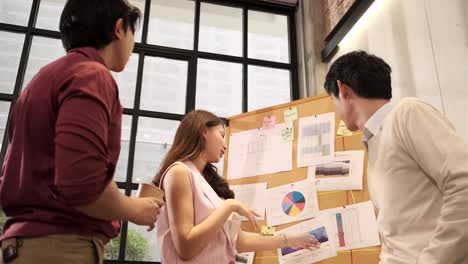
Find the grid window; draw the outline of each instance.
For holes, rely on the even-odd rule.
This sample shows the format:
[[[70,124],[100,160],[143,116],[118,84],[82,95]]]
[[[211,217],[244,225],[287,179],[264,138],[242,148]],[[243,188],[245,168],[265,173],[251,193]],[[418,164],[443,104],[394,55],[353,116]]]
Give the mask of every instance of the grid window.
[[[221,176],[223,176],[224,164],[224,158],[221,158],[219,162],[215,164],[214,164],[218,171],[218,174]]]
[[[147,232],[147,226],[141,226],[130,223],[128,225],[127,237],[127,241],[125,251],[125,260],[132,261],[153,261],[161,262],[161,257],[160,248],[161,246],[158,237],[156,228],[151,231]],[[132,196],[136,196],[136,191],[132,191]]]
[[[151,182],[158,169],[161,162],[167,152],[172,145],[176,130],[180,122],[178,121],[159,119],[144,117],[139,118],[135,150],[135,157],[133,171],[133,182],[137,183],[144,182]]]
[[[122,121],[121,144],[121,149],[120,153],[119,158],[114,176],[114,180],[120,182],[125,182],[127,175],[127,170],[129,154],[130,139],[132,120],[132,116],[128,115],[122,115]]]
[[[18,25],[23,26],[27,26],[29,18],[32,2],[31,0],[17,0],[13,1],[3,0],[0,3],[0,23],[6,23]]]
[[[0,31],[0,61],[3,61],[0,65],[0,93],[12,94],[14,89],[19,64],[25,36],[22,34],[15,33],[11,33],[4,31]]]
[[[104,247],[104,259],[107,260],[118,260],[119,258],[119,254],[121,243],[121,235],[122,229],[121,231],[118,235],[118,236],[110,240]],[[125,194],[125,190],[121,189],[119,191],[123,194]]]
[[[0,211],[0,233],[3,233],[3,228],[6,222],[7,218],[5,215],[5,214],[1,208]]]
[[[197,85],[196,108],[199,109],[206,109],[211,111],[217,115],[222,117],[226,117],[241,113],[242,111],[242,64],[210,60],[201,59],[198,61],[197,76]]]
[[[6,130],[6,126],[11,103],[10,102],[0,101],[0,148],[3,141],[3,138],[5,134]]]
[[[195,5],[195,1],[187,0],[153,0],[151,3],[151,9],[148,33],[148,43],[164,46],[185,49],[192,49],[194,40],[194,25]]]
[[[182,61],[156,57],[145,57],[145,64],[143,76],[143,82],[141,98],[141,104],[140,109],[153,111],[183,114],[185,113],[185,107],[187,84],[188,63],[186,61]]]
[[[119,73],[111,72],[119,88],[119,97],[124,110],[122,118],[121,150],[114,177],[122,193],[134,195],[139,182],[151,182],[162,160],[173,143],[176,130],[185,114],[195,109],[205,109],[223,118],[289,101],[298,98],[295,35],[295,8],[260,0],[244,1],[214,0],[127,0],[140,9],[143,15],[135,33],[135,47],[125,69]],[[67,0],[0,0],[0,60],[4,62],[0,74],[0,130],[0,163],[4,158],[7,140],[4,136],[11,105],[41,68],[65,54],[60,38],[59,27],[60,15]],[[161,258],[156,231],[147,232],[145,227],[129,223],[124,225],[118,237],[111,240],[105,247],[105,258],[107,263],[159,263]],[[0,233],[6,219],[0,207]],[[215,165],[222,175],[224,164],[222,160]],[[21,83],[21,87],[14,86]]]
[[[6,102],[0,101],[0,134],[1,132],[0,139],[0,145],[2,141],[3,143],[3,138],[5,134],[5,129],[7,121],[9,111],[10,107],[10,102]],[[0,209],[0,234],[3,233],[3,227],[6,221],[6,217],[3,211],[3,210]]]
[[[119,253],[121,241],[121,233],[119,233],[118,236],[112,239],[105,245],[104,252],[104,259],[107,260],[118,260],[119,258]]]
[[[34,36],[32,40],[32,44],[27,64],[26,72],[23,83],[23,87],[26,87],[32,78],[38,73],[40,69],[46,65],[62,56],[66,53],[63,47],[60,39],[55,39],[43,37],[38,37]]]
[[[249,103],[248,107],[249,111],[274,105],[289,102],[291,97],[290,94],[291,90],[290,85],[290,72],[287,70],[268,68],[267,67],[249,66],[248,71],[249,81],[249,88],[248,93]]]
[[[136,30],[134,36],[135,42],[141,42],[142,40],[142,28],[144,16],[145,8],[145,0],[129,0],[130,3],[135,6],[138,7],[142,14],[141,20],[136,28]]]
[[[250,58],[275,61],[279,62],[288,63],[289,61],[289,51],[288,24],[286,16],[263,12],[253,11],[248,11],[248,54]]]
[[[111,72],[118,86],[119,92],[119,96],[122,106],[126,108],[133,108],[134,106],[135,92],[137,76],[138,64],[139,55],[134,53],[130,57],[124,71],[117,73],[115,72]]]
[[[242,9],[201,2],[200,27],[199,50],[214,53],[237,56],[242,56]]]
[[[41,0],[40,3],[39,12],[38,17],[36,21],[36,27],[39,28],[51,30],[55,31],[59,31],[59,27],[60,15],[62,12],[66,2],[66,0]]]

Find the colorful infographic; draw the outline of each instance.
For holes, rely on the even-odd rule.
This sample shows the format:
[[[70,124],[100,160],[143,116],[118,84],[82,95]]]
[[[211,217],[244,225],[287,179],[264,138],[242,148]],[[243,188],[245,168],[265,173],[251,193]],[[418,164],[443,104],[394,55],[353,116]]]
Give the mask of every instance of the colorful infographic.
[[[282,204],[282,208],[284,213],[289,216],[295,216],[301,214],[305,207],[305,199],[304,195],[300,192],[296,191],[295,191],[288,193],[283,199]]]
[[[305,180],[267,189],[266,194],[266,218],[268,226],[275,226],[312,218],[319,214],[316,186],[314,181]]]

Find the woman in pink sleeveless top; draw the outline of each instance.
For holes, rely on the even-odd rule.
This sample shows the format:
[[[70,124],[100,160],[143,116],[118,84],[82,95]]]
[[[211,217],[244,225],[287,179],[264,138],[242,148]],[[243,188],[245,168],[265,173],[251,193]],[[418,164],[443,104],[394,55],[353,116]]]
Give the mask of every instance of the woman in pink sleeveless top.
[[[270,237],[251,236],[243,232],[235,232],[234,228],[228,220],[232,213],[237,213],[247,218],[256,229],[255,213],[234,198],[234,193],[230,190],[226,181],[218,175],[216,168],[212,163],[218,162],[226,150],[224,138],[225,130],[223,121],[211,113],[203,110],[195,110],[186,115],[178,128],[171,148],[162,163],[159,171],[152,182],[165,191],[166,204],[161,209],[157,224],[158,234],[162,247],[162,262],[171,264],[186,263],[235,263],[235,255],[237,251],[252,251],[269,250],[287,246],[310,247],[318,247],[319,243],[314,237],[307,234],[274,236]]]

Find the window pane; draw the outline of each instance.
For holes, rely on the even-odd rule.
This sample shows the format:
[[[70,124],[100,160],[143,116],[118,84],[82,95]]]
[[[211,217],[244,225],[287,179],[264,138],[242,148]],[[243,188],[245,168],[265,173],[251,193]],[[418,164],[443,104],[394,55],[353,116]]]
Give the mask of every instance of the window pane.
[[[40,3],[38,17],[36,23],[36,28],[49,29],[47,30],[59,31],[59,27],[60,17],[66,2],[66,0],[41,0]]]
[[[210,111],[221,117],[226,117],[241,113],[242,111],[242,64],[216,61],[210,60],[198,59],[197,74],[196,108]]]
[[[128,225],[127,237],[125,255],[125,260],[130,261],[154,261],[159,262],[161,261],[160,244],[158,240],[156,228],[149,232],[147,230],[147,226],[142,226],[133,224],[129,222]],[[136,196],[136,191],[132,191],[132,196]]]
[[[187,61],[181,61],[155,57],[145,57],[141,98],[141,104],[140,109],[155,111],[181,114],[185,114],[186,89],[187,85],[187,77],[188,65]]]
[[[129,0],[130,4],[134,5],[135,6],[139,9],[141,13],[141,17],[139,22],[137,25],[134,40],[135,38],[135,42],[141,42],[142,36],[142,30],[144,18],[145,6],[145,0]]]
[[[212,164],[216,166],[218,170],[218,174],[222,177],[225,175],[223,175],[224,165],[224,158],[221,158],[219,162],[217,163]]]
[[[27,26],[30,14],[32,4],[32,0],[17,0],[13,1],[3,0],[0,3],[0,22],[3,23],[14,24],[18,25]]]
[[[162,160],[171,146],[172,145],[176,130],[180,122],[178,121],[159,119],[153,118],[139,117],[135,151],[135,158],[133,172],[133,182],[137,183],[144,182],[148,183],[151,182]]]
[[[108,242],[104,247],[104,259],[109,260],[118,260],[120,248],[120,243],[121,233],[119,233],[118,236]],[[125,194],[125,191],[123,189],[119,189],[119,191],[123,194]]]
[[[28,60],[25,77],[23,83],[23,87],[25,87],[33,77],[35,75],[36,75],[41,68],[46,65],[64,55],[65,55],[65,51],[63,47],[60,39],[56,39],[40,37],[33,37],[32,42],[30,53]]]
[[[11,103],[9,102],[0,101],[0,150],[2,145],[2,144],[4,136],[5,136],[5,130],[7,122]]]
[[[225,54],[227,55],[242,56],[242,9],[205,3],[201,3],[199,42],[199,50],[208,52]]]
[[[0,207],[0,233],[3,233],[3,229],[4,225],[5,224],[7,219],[2,209]]]
[[[249,11],[248,12],[248,57],[258,59],[282,62],[289,63],[288,27],[288,23],[287,16],[255,11]]]
[[[122,122],[121,145],[121,149],[114,178],[115,181],[125,182],[127,175],[127,169],[129,154],[129,145],[131,130],[132,116],[128,115],[122,115]]]
[[[195,1],[187,0],[153,0],[151,3],[151,8],[148,35],[148,43],[165,46],[186,49],[193,49],[193,37],[195,6]]]
[[[10,102],[1,102],[0,100],[0,150],[2,147],[3,138],[5,134],[5,129],[8,118],[8,114],[10,110]],[[6,218],[5,214],[1,208],[0,209],[0,234],[3,234],[3,227],[5,224],[7,218]]]
[[[0,65],[0,93],[6,93],[13,94],[14,86],[16,81],[18,68],[25,37],[23,34],[9,33],[10,32],[0,31],[0,61],[3,61]]]
[[[105,245],[104,250],[104,259],[107,260],[118,260],[120,248],[120,242],[121,234],[119,233],[117,237],[111,240]]]
[[[248,111],[254,110],[279,104],[289,102],[291,98],[290,94],[291,90],[290,85],[290,72],[287,70],[277,69],[248,65]]]
[[[219,161],[218,163],[214,163],[212,164],[216,166],[218,170],[218,174],[222,177],[224,177],[224,155]],[[226,144],[226,136],[224,139],[224,140]]]
[[[130,58],[124,70],[119,73],[111,71],[114,78],[118,85],[119,93],[119,97],[122,105],[126,108],[134,108],[134,102],[136,86],[137,73],[138,67],[138,63],[139,55],[133,53]]]

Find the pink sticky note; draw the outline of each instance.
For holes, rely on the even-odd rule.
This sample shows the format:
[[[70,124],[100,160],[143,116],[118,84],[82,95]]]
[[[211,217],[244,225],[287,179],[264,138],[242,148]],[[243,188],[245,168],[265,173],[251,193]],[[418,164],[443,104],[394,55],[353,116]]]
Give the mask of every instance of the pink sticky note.
[[[265,116],[263,122],[263,128],[270,129],[275,127],[276,123],[276,117],[274,116]]]

